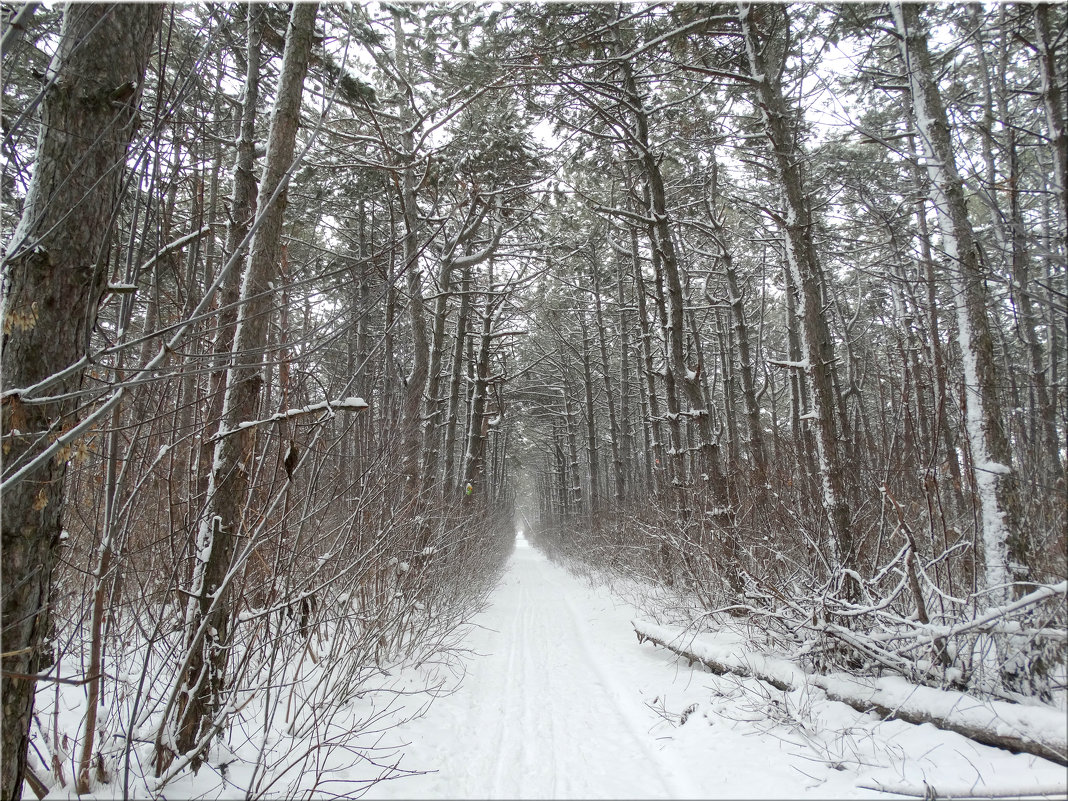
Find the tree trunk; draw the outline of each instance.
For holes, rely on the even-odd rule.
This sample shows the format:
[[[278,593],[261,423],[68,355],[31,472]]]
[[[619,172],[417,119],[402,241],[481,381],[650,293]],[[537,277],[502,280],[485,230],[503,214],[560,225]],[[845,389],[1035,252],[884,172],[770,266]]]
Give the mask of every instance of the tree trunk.
[[[1053,3],[1035,3],[1032,8],[1035,37],[1035,44],[1039,57],[1042,99],[1047,121],[1048,134],[1052,147],[1055,185],[1058,201],[1058,214],[1060,218],[1061,246],[1068,244],[1068,236],[1065,232],[1068,224],[1068,125],[1066,125],[1064,100],[1061,96],[1062,79],[1059,73],[1058,64],[1063,67],[1063,61],[1059,61],[1054,46],[1055,38],[1051,37],[1049,16]],[[1063,36],[1057,36],[1063,45]]]
[[[616,295],[618,314],[619,346],[619,412],[618,416],[621,439],[620,447],[621,453],[620,466],[623,472],[624,494],[637,481],[631,464],[635,455],[634,435],[630,400],[632,396],[631,377],[630,332],[624,292],[626,270],[623,263],[623,254],[621,249],[615,249],[615,258],[617,278]],[[647,465],[647,459],[643,457],[642,462]]]
[[[489,383],[490,353],[496,305],[493,289],[493,266],[491,261],[487,277],[486,301],[483,314],[482,329],[479,339],[477,357],[474,367],[473,392],[469,409],[468,437],[464,455],[464,462],[462,480],[472,483],[478,489],[483,470],[487,418],[486,408]],[[486,495],[484,486],[481,494]]]
[[[611,381],[606,338],[606,329],[602,305],[600,280],[598,263],[594,263],[591,267],[594,301],[594,309],[600,355],[600,363],[609,417],[609,431],[613,470],[615,499],[618,505],[623,502],[625,491],[625,477],[621,450],[619,421],[616,413],[617,406]]]
[[[655,231],[649,230],[649,236],[651,245],[656,308],[660,326],[660,332],[665,344],[664,360],[660,374],[663,379],[668,435],[669,439],[666,462],[668,482],[675,489],[674,500],[681,509],[682,498],[679,491],[687,482],[687,469],[681,419],[681,407],[678,389],[678,373],[672,359],[672,323],[669,308],[669,301],[664,289],[664,274],[663,261],[657,247]]]
[[[456,463],[459,457],[456,453],[457,428],[460,412],[461,390],[463,376],[464,354],[465,343],[468,338],[467,332],[470,309],[470,299],[472,284],[470,267],[465,267],[461,283],[461,297],[453,346],[447,417],[444,446],[445,466],[445,474],[442,491],[447,494],[455,490]]]
[[[632,64],[624,54],[624,48],[618,29],[610,33],[620,75],[621,91],[626,100],[633,126],[629,142],[634,149],[643,183],[643,212],[649,217],[648,233],[657,285],[657,296],[666,352],[663,372],[668,421],[671,444],[668,452],[673,486],[680,487],[688,482],[682,439],[680,385],[693,401],[690,384],[697,381],[689,379],[684,356],[685,329],[682,285],[667,206],[666,190],[658,156],[651,148],[647,114],[634,77]],[[693,412],[700,414],[702,405],[699,400]],[[676,500],[681,503],[681,496],[677,495]]]
[[[1037,3],[1032,7],[1035,32],[1035,42],[1039,57],[1043,104],[1046,114],[1048,135],[1051,140],[1058,213],[1052,227],[1060,232],[1059,250],[1063,259],[1068,248],[1068,139],[1066,128],[1064,103],[1060,92],[1062,77],[1058,73],[1058,54],[1052,49],[1049,27],[1050,3]],[[1022,291],[1030,330],[1026,344],[1030,353],[1032,376],[1038,395],[1040,423],[1050,471],[1056,480],[1064,477],[1064,467],[1060,459],[1060,441],[1057,431],[1055,393],[1049,389],[1058,385],[1054,376],[1047,376],[1040,343],[1034,332],[1034,314],[1031,304],[1030,288],[1025,286]],[[1056,332],[1050,330],[1050,349],[1054,349]],[[1002,87],[1001,92],[1003,97],[1007,89]],[[1068,313],[1061,321],[1068,322]],[[1008,115],[1003,115],[1008,125]]]
[[[427,418],[425,425],[423,450],[425,462],[424,469],[425,482],[429,485],[433,485],[437,479],[438,466],[442,444],[442,413],[445,409],[445,405],[439,395],[449,300],[452,293],[452,260],[447,257],[442,262],[438,277],[437,297],[434,306],[427,388]]]
[[[959,339],[963,360],[967,414],[965,424],[971,451],[971,464],[980,504],[980,521],[989,605],[999,605],[1009,600],[1010,564],[1023,566],[1027,560],[1018,517],[1018,501],[1010,449],[1005,430],[998,389],[1002,380],[994,353],[993,335],[987,309],[990,302],[985,284],[985,273],[967,211],[962,182],[956,167],[949,126],[932,71],[925,33],[920,24],[920,6],[895,2],[891,6],[910,89],[917,128],[926,159],[931,199],[936,210],[944,249],[954,281]]]
[[[428,412],[425,428],[423,450],[425,458],[424,479],[428,485],[436,482],[442,444],[441,417],[446,405],[443,399],[439,397],[443,356],[445,349],[445,336],[449,301],[452,294],[452,274],[457,269],[467,270],[491,257],[498,246],[501,229],[496,232],[487,246],[478,252],[461,254],[456,252],[477,234],[485,217],[487,209],[477,209],[473,207],[456,237],[445,247],[438,278],[437,297],[435,302],[426,393]]]
[[[46,394],[60,400],[28,404],[11,388],[28,388],[76,364],[86,354],[106,282],[106,252],[122,189],[125,157],[135,127],[142,80],[164,6],[99,4],[73,5],[65,10],[59,48],[44,96],[36,162],[20,222],[5,253],[2,368],[6,390],[1,411],[7,475],[34,459],[49,443],[49,436],[74,424],[80,401],[71,394],[81,386],[83,369],[74,369],[49,384]],[[55,457],[4,487],[2,533],[4,572],[2,611],[2,701],[0,798],[21,798],[35,685],[33,681],[7,674],[33,675],[50,662],[49,609],[52,573],[60,540],[65,461]]]
[[[652,351],[652,329],[649,318],[644,280],[639,255],[636,229],[631,228],[631,252],[635,283],[641,344],[641,361],[638,369],[643,373],[646,404],[648,408],[647,423],[645,427],[649,440],[646,451],[646,463],[651,463],[652,475],[652,491],[657,494],[662,488],[662,472],[665,468],[663,448],[660,406],[656,389],[654,363]]]
[[[417,204],[414,157],[415,141],[412,121],[413,113],[406,100],[400,115],[402,127],[400,159],[400,180],[399,193],[404,224],[403,253],[412,343],[413,363],[405,384],[401,429],[402,440],[401,469],[409,493],[419,493],[422,489],[421,451],[423,444],[422,418],[424,395],[429,375],[430,349],[422,289],[422,273],[419,264],[419,210]],[[395,62],[401,82],[398,89],[402,92],[409,92],[406,41],[400,12],[394,9],[392,13],[395,38]]]
[[[257,204],[262,216],[262,224],[253,239],[241,286],[241,301],[233,348],[233,363],[229,373],[223,405],[221,437],[217,441],[204,512],[199,525],[192,584],[189,591],[185,625],[187,657],[184,673],[179,678],[174,746],[179,754],[191,754],[194,768],[200,766],[197,750],[205,745],[225,682],[231,613],[230,572],[255,459],[257,427],[238,428],[242,422],[254,420],[259,409],[271,306],[270,286],[278,277],[281,259],[281,237],[286,207],[288,174],[293,161],[303,87],[312,45],[317,3],[295,4],[290,21]],[[164,733],[173,724],[166,714],[156,739],[156,769],[159,776],[175,756]]]
[[[834,348],[824,311],[823,276],[814,241],[814,223],[802,173],[803,155],[799,150],[791,121],[797,114],[788,107],[783,95],[779,67],[786,58],[786,7],[756,6],[741,1],[738,7],[754,89],[786,204],[783,226],[788,267],[800,296],[801,338],[805,374],[811,388],[823,505],[830,525],[829,551],[832,570],[855,570],[856,560],[843,461],[839,450],[840,424],[833,375],[835,360]],[[846,581],[846,597],[852,597],[856,589],[853,581]]]
[[[743,292],[724,231],[711,207],[707,207],[708,217],[716,231],[717,244],[720,249],[718,266],[722,269],[727,282],[735,342],[738,352],[739,370],[750,453],[759,478],[763,478],[767,465],[767,456],[756,393],[750,339],[750,330],[745,313]]]
[[[932,390],[935,417],[934,424],[943,443],[950,480],[954,512],[964,509],[963,493],[963,476],[949,413],[951,398],[947,384],[945,361],[939,319],[938,287],[930,233],[926,213],[926,200],[922,197],[921,177],[917,159],[909,159],[916,188],[915,214],[919,239],[921,258],[917,268],[926,291],[927,328],[926,333],[933,385]],[[908,138],[910,157],[915,151],[914,136]]]
[[[263,23],[263,6],[249,4],[246,8],[247,19],[246,80],[236,127],[237,151],[234,165],[225,250],[226,259],[242,258],[238,251],[250,228],[256,214],[255,129],[259,96],[261,27]],[[207,420],[221,422],[223,399],[226,388],[227,366],[232,348],[237,319],[240,288],[240,271],[231,268],[220,289],[220,308],[213,348],[213,369],[209,382]],[[201,446],[200,463],[205,466],[198,494],[206,493],[214,445],[209,437],[204,437]]]
[[[594,402],[594,384],[589,329],[586,312],[578,310],[581,338],[581,350],[578,355],[582,363],[584,410],[583,415],[586,427],[587,457],[590,486],[589,497],[589,510],[592,524],[596,530],[600,499],[600,470],[599,449]]]

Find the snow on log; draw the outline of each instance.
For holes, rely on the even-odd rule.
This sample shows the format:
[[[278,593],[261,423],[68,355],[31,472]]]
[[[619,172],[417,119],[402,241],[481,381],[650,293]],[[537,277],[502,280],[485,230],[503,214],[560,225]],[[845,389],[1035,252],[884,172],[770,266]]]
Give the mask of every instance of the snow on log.
[[[823,690],[828,699],[844,703],[861,712],[875,711],[885,719],[895,718],[916,725],[927,723],[984,744],[1041,757],[1068,766],[1068,726],[1062,713],[1049,707],[1026,706],[1002,701],[984,700],[959,692],[916,685],[901,677],[862,678],[840,673],[825,675],[808,674],[788,660],[778,659],[745,649],[739,637],[731,634],[703,635],[633,619],[632,623],[640,644],[649,641],[687,659],[692,667],[696,661],[718,675],[731,674],[759,679],[782,691],[796,690],[808,685]]]
[[[1064,785],[1053,785],[1024,788],[1020,786],[992,789],[985,782],[982,791],[975,787],[955,789],[949,789],[940,784],[935,787],[925,781],[923,787],[901,783],[888,784],[874,779],[870,784],[858,785],[858,789],[865,789],[902,796],[923,799],[932,799],[960,801],[995,801],[999,799],[1063,799],[1065,795]]]
[[[700,637],[684,630],[673,629],[642,621],[631,620],[640,644],[648,640],[686,658],[691,666],[697,661],[717,675],[732,674],[740,676],[757,678],[782,691],[790,691],[804,682],[804,673],[790,662],[766,657],[760,654],[744,651],[740,638],[729,635],[720,636],[718,643],[710,636]]]

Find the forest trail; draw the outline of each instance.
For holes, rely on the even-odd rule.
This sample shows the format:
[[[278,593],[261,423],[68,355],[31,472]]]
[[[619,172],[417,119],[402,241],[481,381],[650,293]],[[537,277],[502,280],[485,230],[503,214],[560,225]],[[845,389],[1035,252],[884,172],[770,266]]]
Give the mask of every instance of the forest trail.
[[[501,798],[685,797],[699,794],[677,767],[659,751],[649,729],[654,720],[640,695],[620,676],[619,654],[593,634],[573,598],[581,583],[520,540],[491,606],[478,620],[479,627],[464,644],[475,651],[459,691],[436,701],[427,716],[408,724],[405,734],[413,739],[402,768],[438,767],[438,772],[375,785],[368,797],[462,797]],[[652,652],[639,650],[627,630],[632,660],[647,661]]]
[[[638,646],[628,621],[634,612],[604,590],[592,589],[519,539],[504,577],[464,645],[473,651],[458,690],[435,700],[427,714],[393,731],[407,742],[400,768],[430,773],[374,784],[366,798],[608,798],[781,797],[788,789],[791,796],[871,797],[881,795],[856,788],[855,779],[791,754],[781,737],[723,727],[710,739],[707,719],[678,728],[678,714],[711,676],[679,668],[668,652]],[[666,707],[676,713],[673,726],[657,710]]]
[[[388,732],[379,746],[394,742],[400,770],[426,772],[373,784],[365,798],[736,798],[903,798],[874,788],[892,788],[923,797],[926,788],[957,795],[1064,789],[1063,769],[1052,762],[983,746],[952,733],[856,713],[846,705],[798,692],[783,694],[756,683],[689,669],[667,651],[637,644],[630,622],[636,610],[603,586],[593,587],[547,559],[520,535],[503,577],[464,643],[466,673],[422,715]]]

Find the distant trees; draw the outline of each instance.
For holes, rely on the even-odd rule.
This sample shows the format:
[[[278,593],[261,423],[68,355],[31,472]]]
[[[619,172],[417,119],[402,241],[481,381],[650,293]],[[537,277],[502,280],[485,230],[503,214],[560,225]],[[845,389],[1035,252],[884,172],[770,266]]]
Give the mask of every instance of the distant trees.
[[[556,393],[541,380],[525,389],[543,456],[538,488],[539,541],[563,554],[632,569],[690,593],[710,608],[740,613],[811,614],[823,659],[915,671],[896,652],[863,640],[864,621],[885,604],[933,623],[955,621],[1064,576],[1037,554],[1063,554],[1062,448],[1050,447],[1048,419],[1063,432],[1065,394],[1047,348],[1060,349],[1056,292],[1064,274],[1047,259],[1038,278],[1031,253],[1063,253],[1065,241],[1048,238],[1059,215],[1057,171],[1037,168],[1058,136],[1059,114],[1046,114],[1042,13],[910,6],[827,9],[741,4],[664,9],[541,8],[520,14],[533,32],[515,52],[546,87],[535,101],[554,121],[570,158],[559,175],[568,195],[548,211],[581,223],[555,227],[553,271],[575,290],[540,298],[536,350],[559,370]],[[942,107],[925,25],[959,32],[961,47],[977,47],[987,74],[964,70],[953,78],[955,105]],[[980,689],[999,686],[1001,675],[984,667],[982,638],[955,645],[965,682]],[[822,81],[845,99],[837,132],[805,112]],[[599,321],[619,320],[622,351],[600,350],[582,305]],[[1037,638],[1028,651],[1033,676],[1044,671],[1051,643]],[[621,420],[640,420],[640,447],[620,449]],[[836,46],[854,66],[825,70],[820,61]],[[935,664],[949,665],[943,642]],[[631,477],[619,492],[614,475]]]

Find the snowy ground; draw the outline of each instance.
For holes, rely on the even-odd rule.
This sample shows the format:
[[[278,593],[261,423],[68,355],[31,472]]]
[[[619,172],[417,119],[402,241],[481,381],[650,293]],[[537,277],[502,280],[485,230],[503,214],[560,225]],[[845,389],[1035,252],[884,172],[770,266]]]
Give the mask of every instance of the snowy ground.
[[[932,727],[882,721],[812,694],[782,693],[750,680],[724,678],[680,665],[666,650],[638,645],[629,622],[635,611],[602,588],[593,588],[547,560],[521,537],[504,577],[466,644],[474,652],[455,691],[436,700],[428,713],[388,733],[410,744],[400,748],[400,768],[428,772],[374,784],[368,798],[893,798],[876,787],[921,794],[986,796],[1023,793],[1065,795],[1065,769],[1045,760],[986,747]]]
[[[150,775],[152,721],[143,724],[128,775],[114,753],[106,759],[110,779],[82,798],[120,798],[127,777],[131,797],[207,799],[356,797],[370,785],[367,798],[901,798],[878,787],[921,797],[1065,797],[1066,773],[1058,764],[980,745],[953,733],[860,714],[813,688],[783,693],[755,680],[716,676],[700,668],[691,669],[666,650],[638,644],[630,622],[637,611],[603,586],[593,586],[546,559],[521,537],[487,609],[473,620],[465,639],[437,661],[381,672],[366,664],[367,676],[346,690],[345,671],[364,664],[360,654],[327,656],[330,644],[316,641],[321,659],[287,667],[286,680],[267,705],[259,693],[196,775],[187,770],[163,787]],[[51,701],[52,688],[37,697],[41,713],[33,753],[47,753],[53,713],[60,715],[56,731],[78,733],[84,724],[84,688],[63,685]],[[71,781],[78,744],[63,734],[60,755],[68,782],[52,787],[51,799],[78,799]],[[38,758],[35,771],[49,775]]]

